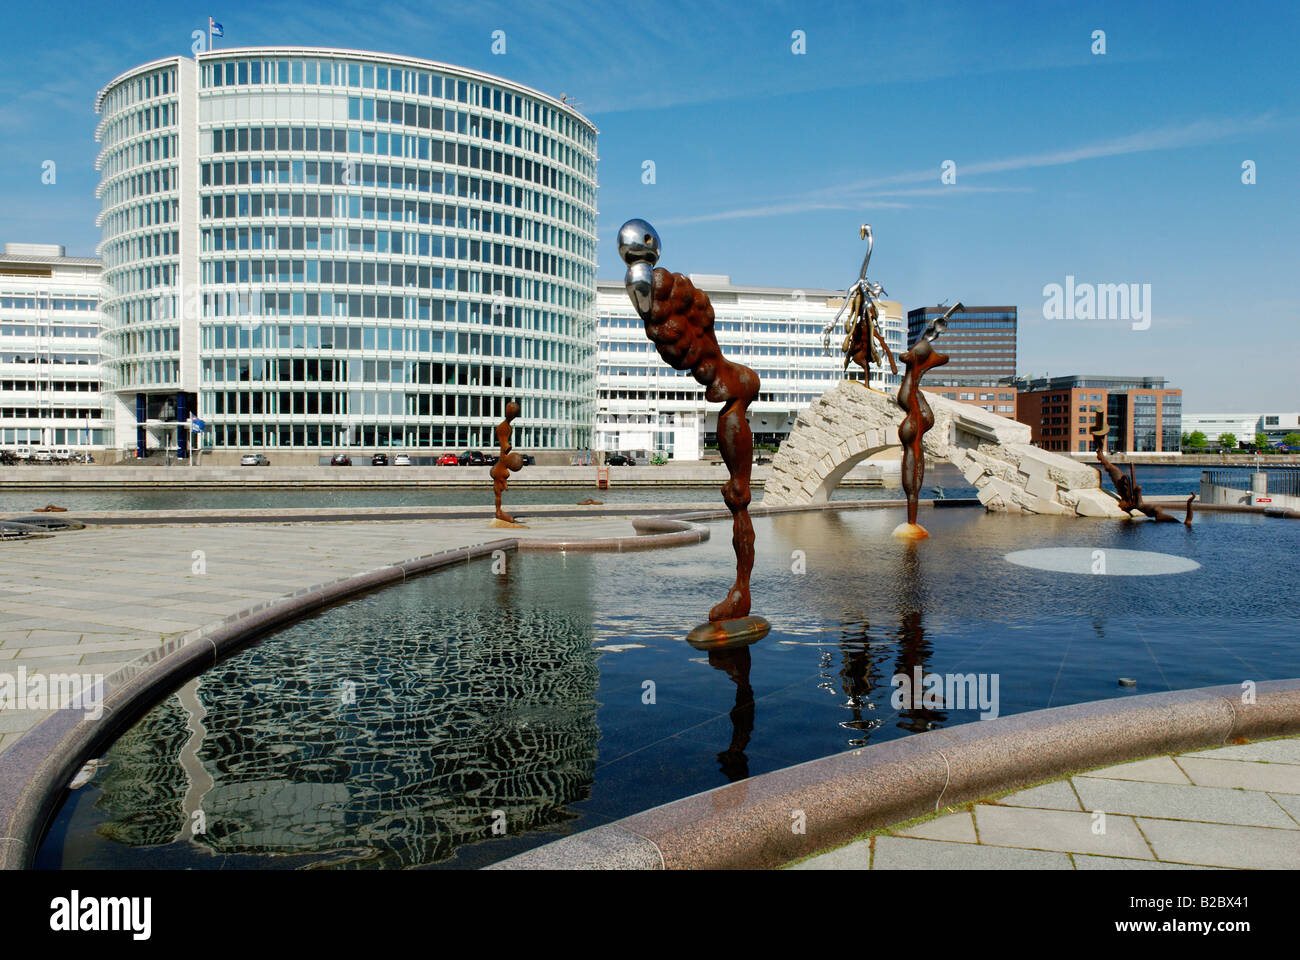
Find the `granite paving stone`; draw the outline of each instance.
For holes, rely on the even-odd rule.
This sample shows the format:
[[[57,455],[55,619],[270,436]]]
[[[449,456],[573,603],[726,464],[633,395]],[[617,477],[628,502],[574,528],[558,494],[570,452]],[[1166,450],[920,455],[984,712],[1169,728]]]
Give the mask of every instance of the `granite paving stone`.
[[[1300,831],[1233,825],[1196,823],[1183,821],[1140,818],[1137,822],[1160,860],[1254,869],[1282,869],[1293,870],[1300,866]]]
[[[877,837],[873,866],[875,870],[964,869],[1051,869],[1072,870],[1070,858],[1064,853],[909,838],[881,836]]]
[[[1190,782],[1188,778],[1171,757],[1166,756],[1126,763],[1087,772],[1086,776],[1102,778],[1185,784]]]
[[[1289,816],[1265,793],[1199,786],[1098,779],[1084,776],[1074,778],[1074,785],[1087,810],[1172,819],[1286,828],[1292,828],[1296,826]]]
[[[1017,792],[997,799],[996,803],[1005,805],[1077,811],[1083,809],[1075,792],[1067,781],[1057,781]]]
[[[1300,794],[1300,766],[1291,764],[1209,759],[1198,757],[1181,757],[1178,762],[1195,784],[1200,785]]]
[[[977,804],[975,810],[976,824],[981,844],[1070,852],[1093,853],[1115,856],[1149,859],[1153,856],[1131,818],[1113,814],[1105,816],[1105,833],[1094,833],[1094,815],[1089,812],[1056,811]]]
[[[917,838],[957,842],[976,843],[977,839],[971,813],[964,811],[935,819],[915,826],[897,831],[897,835]]]

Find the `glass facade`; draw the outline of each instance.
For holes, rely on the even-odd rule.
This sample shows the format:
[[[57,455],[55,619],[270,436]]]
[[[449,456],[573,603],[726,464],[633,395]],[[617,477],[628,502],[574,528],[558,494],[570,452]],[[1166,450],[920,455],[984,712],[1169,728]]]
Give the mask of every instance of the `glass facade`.
[[[569,106],[507,81],[429,61],[336,51],[252,48],[216,52],[123,78],[103,94],[106,135],[122,124],[144,130],[135,113],[162,107],[168,83],[150,78],[169,69],[192,72],[193,107],[182,94],[180,148],[147,162],[131,135],[127,165],[105,152],[105,260],[112,262],[115,384],[124,405],[140,390],[192,391],[208,428],[204,443],[221,447],[487,447],[508,400],[522,404],[514,435],[521,448],[570,449],[590,446],[595,397],[596,129]],[[179,186],[183,225],[170,242],[117,230],[141,218],[122,216],[141,176],[160,189]],[[133,308],[132,290],[168,287],[157,309]],[[156,272],[179,247],[182,277]],[[177,110],[160,111],[157,122],[177,121]],[[180,177],[164,175],[169,159],[182,168]],[[151,317],[181,317],[171,328]]]

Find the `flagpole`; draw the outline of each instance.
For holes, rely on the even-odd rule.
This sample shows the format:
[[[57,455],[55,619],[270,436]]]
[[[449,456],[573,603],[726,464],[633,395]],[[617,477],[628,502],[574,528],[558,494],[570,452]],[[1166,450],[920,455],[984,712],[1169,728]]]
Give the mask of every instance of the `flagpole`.
[[[208,35],[208,44],[207,48],[209,52],[212,50],[212,23],[213,21],[211,16],[209,16]]]

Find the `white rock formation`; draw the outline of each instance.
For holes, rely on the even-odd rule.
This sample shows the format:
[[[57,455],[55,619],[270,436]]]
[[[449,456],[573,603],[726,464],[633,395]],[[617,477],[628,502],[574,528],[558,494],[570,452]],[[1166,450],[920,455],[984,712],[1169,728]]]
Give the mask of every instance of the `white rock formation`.
[[[935,426],[924,436],[924,448],[929,459],[950,461],[978,491],[979,500],[990,510],[1077,516],[1124,518],[1115,498],[1101,489],[1098,471],[1064,456],[1039,449],[1030,443],[1030,426],[926,392],[925,396],[935,416]],[[878,452],[899,445],[897,429],[904,415],[892,396],[865,388],[859,381],[844,381],[800,414],[795,427],[774,458],[762,501],[764,505],[796,505],[825,502],[852,466]]]

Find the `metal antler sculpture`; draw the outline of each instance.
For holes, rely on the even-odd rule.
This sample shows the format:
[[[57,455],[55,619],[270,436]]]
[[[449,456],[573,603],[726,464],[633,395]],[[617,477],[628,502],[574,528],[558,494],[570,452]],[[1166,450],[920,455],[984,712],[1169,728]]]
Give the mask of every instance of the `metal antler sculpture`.
[[[898,431],[902,450],[901,481],[907,498],[907,522],[894,529],[894,536],[904,539],[915,540],[927,538],[929,533],[917,523],[918,502],[924,479],[923,436],[934,424],[934,415],[920,389],[920,380],[927,370],[947,363],[950,357],[933,349],[934,342],[946,329],[949,317],[964,308],[959,301],[929,324],[919,340],[902,357],[906,370],[895,401],[906,413]]]
[[[629,265],[624,282],[629,296],[661,358],[676,370],[689,370],[694,378],[706,387],[705,399],[724,404],[717,421],[719,446],[730,476],[721,493],[733,517],[733,547],[737,558],[736,579],[725,600],[711,608],[708,624],[701,625],[687,639],[704,643],[751,642],[765,634],[771,626],[760,617],[750,617],[750,577],[754,561],[754,530],[748,510],[754,443],[746,415],[749,406],[759,395],[760,379],[753,369],[725,359],[714,334],[714,312],[708,297],[684,275],[655,267],[662,249],[656,229],[642,219],[632,219],[619,228],[618,254]]]
[[[880,328],[877,300],[886,295],[882,285],[867,278],[867,271],[874,243],[871,226],[863,223],[860,227],[860,237],[867,239],[867,248],[857,281],[846,290],[844,302],[835,316],[823,330],[823,347],[827,354],[831,352],[830,341],[836,325],[845,317],[843,348],[845,370],[852,360],[864,369],[864,385],[870,389],[870,364],[882,365],[881,350],[888,359],[892,373],[897,374],[897,365]]]
[[[1166,513],[1159,508],[1144,501],[1141,486],[1136,483],[1133,462],[1128,462],[1129,472],[1126,477],[1107,457],[1105,450],[1109,429],[1106,411],[1100,410],[1095,413],[1093,426],[1090,431],[1094,439],[1095,453],[1115,487],[1119,501],[1118,506],[1127,513],[1135,509],[1156,522],[1180,522],[1177,518]],[[1194,493],[1187,498],[1184,524],[1190,527],[1195,497]]]

